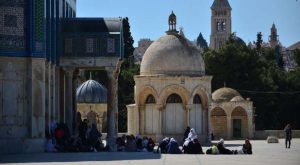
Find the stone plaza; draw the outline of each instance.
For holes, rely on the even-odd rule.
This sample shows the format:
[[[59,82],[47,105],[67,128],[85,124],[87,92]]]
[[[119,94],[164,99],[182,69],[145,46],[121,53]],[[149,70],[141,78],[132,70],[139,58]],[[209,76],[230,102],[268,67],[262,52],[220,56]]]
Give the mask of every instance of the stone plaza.
[[[148,152],[115,152],[81,153],[47,153],[8,155],[0,155],[0,164],[33,164],[37,165],[44,164],[62,164],[66,165],[77,164],[87,164],[91,165],[95,164],[110,165],[154,165],[152,164],[161,165],[181,165],[185,164],[194,165],[211,165],[215,164],[242,165],[289,165],[300,165],[300,159],[299,155],[300,151],[300,139],[293,139],[291,148],[287,150],[284,146],[284,139],[279,139],[279,143],[273,143],[269,144],[264,140],[252,140],[253,150],[253,155],[190,155],[184,154],[180,155],[164,154],[159,154]],[[231,149],[240,149],[244,141],[225,141],[226,146]],[[204,152],[208,147],[204,146],[203,148]]]

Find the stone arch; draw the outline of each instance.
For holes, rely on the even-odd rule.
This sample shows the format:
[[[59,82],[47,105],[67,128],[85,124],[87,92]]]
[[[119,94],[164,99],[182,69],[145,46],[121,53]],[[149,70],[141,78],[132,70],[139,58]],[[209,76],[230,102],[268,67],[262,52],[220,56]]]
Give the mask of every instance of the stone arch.
[[[152,94],[149,94],[146,99],[145,104],[155,104],[156,102],[156,100]]]
[[[178,85],[170,85],[166,87],[160,92],[159,98],[157,102],[160,105],[164,105],[165,107],[167,99],[171,94],[176,94],[180,96],[181,97],[183,106],[186,106],[188,103],[188,101],[190,97],[190,95],[186,88],[183,87]]]
[[[231,126],[232,124],[231,133],[233,138],[244,138],[248,137],[248,129],[249,131],[248,120],[249,120],[248,117],[246,110],[242,107],[240,106],[238,106],[234,108],[231,113]]]
[[[157,103],[158,97],[158,95],[155,89],[151,86],[147,85],[147,86],[142,87],[136,98],[136,103],[137,101],[138,105],[143,105],[141,106],[145,105],[147,99],[149,95],[152,95]]]
[[[208,94],[203,86],[200,85],[196,87],[193,91],[192,96],[190,100],[191,105],[193,102],[193,100],[194,96],[198,94],[200,96],[202,103],[203,108],[206,109],[208,108],[209,100],[209,94]]]
[[[227,137],[227,115],[224,109],[223,109],[219,107],[212,108],[210,117],[211,119],[211,130],[214,135],[215,138],[223,138]]]

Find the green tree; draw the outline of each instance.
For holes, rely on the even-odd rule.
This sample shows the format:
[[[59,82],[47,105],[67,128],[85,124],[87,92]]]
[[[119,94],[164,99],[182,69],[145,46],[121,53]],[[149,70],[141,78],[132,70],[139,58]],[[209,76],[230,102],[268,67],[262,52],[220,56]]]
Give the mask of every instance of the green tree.
[[[257,33],[257,37],[256,46],[257,52],[260,52],[262,47],[262,41],[263,43],[262,36],[263,36],[261,32],[259,32]]]
[[[300,93],[294,92],[300,90],[300,73],[299,68],[292,72],[286,72],[277,65],[276,59],[275,50],[270,48],[261,48],[261,52],[259,52],[239,43],[230,37],[228,41],[223,47],[217,50],[208,50],[204,51],[204,57],[207,75],[213,75],[212,84],[212,89],[213,91],[223,86],[224,82],[230,87],[238,90],[244,98],[249,98],[253,101],[257,116],[255,120],[257,129],[281,129],[287,122],[291,122],[295,128],[300,128],[300,121],[295,116],[300,116],[300,112],[295,109],[300,106]]]
[[[300,65],[300,50],[299,49],[295,49],[294,51],[293,49],[293,56],[295,60],[299,67]]]
[[[134,75],[137,75],[139,72],[139,65],[134,64],[133,59],[134,61],[133,53],[134,49],[133,45],[134,41],[131,35],[129,21],[127,17],[123,19],[123,29],[124,51],[124,57],[119,76],[118,83],[118,111],[119,109],[118,116],[118,124],[119,132],[127,132],[127,110],[126,105],[134,103]]]

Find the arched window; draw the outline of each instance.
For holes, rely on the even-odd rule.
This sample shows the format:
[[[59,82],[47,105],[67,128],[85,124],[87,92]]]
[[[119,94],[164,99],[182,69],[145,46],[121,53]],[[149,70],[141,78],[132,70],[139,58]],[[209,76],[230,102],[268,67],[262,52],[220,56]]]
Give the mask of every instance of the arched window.
[[[226,25],[225,21],[221,23],[223,24],[221,25],[222,27],[222,31],[225,31],[226,29]]]
[[[202,104],[201,97],[197,94],[196,94],[193,99],[193,104]]]
[[[146,100],[146,104],[152,104],[156,103],[154,96],[150,94],[150,96],[149,94]]]
[[[180,96],[176,94],[171,94],[167,99],[167,103],[182,103],[182,100]]]
[[[219,22],[217,22],[217,31],[221,31],[221,23]]]

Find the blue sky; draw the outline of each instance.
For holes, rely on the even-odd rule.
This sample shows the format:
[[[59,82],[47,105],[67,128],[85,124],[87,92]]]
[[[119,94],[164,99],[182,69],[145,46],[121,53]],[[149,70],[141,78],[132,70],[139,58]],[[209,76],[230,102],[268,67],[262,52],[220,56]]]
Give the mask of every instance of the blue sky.
[[[128,17],[130,22],[132,35],[135,41],[134,45],[137,46],[138,39],[145,38],[149,38],[155,40],[162,36],[168,28],[167,19],[172,10],[174,11],[177,16],[177,27],[183,26],[186,37],[192,40],[196,39],[200,32],[201,32],[209,44],[210,31],[211,25],[210,23],[211,15],[210,5],[211,6],[214,0],[104,0],[77,0],[77,17]],[[232,8],[232,32],[236,32],[237,36],[241,37],[246,43],[256,40],[256,36],[257,32],[263,32],[263,41],[268,41],[268,38],[273,21],[277,28],[280,41],[284,46],[289,46],[294,43],[300,41],[300,1],[294,0],[228,0]]]

